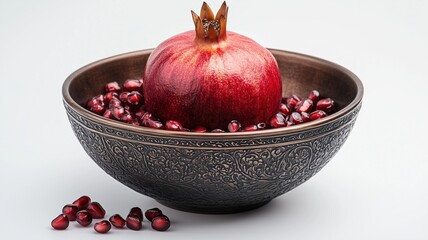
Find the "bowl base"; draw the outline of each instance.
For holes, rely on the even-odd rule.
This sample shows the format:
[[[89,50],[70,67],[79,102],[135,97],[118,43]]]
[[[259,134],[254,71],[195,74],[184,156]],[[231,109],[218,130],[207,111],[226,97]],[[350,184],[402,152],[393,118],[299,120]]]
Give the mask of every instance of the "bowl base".
[[[225,207],[208,207],[200,206],[202,207],[195,206],[191,206],[179,204],[177,204],[173,202],[164,201],[160,200],[155,200],[161,204],[170,208],[182,211],[203,214],[229,214],[238,213],[255,209],[263,206],[270,202],[272,200],[270,200],[263,202],[254,204],[241,206]]]

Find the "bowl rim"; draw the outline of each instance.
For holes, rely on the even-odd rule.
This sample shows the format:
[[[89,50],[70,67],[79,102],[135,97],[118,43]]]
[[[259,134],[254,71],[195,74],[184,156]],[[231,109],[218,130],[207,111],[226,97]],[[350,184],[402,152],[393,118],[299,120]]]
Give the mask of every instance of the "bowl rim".
[[[299,59],[322,64],[327,65],[332,68],[343,73],[352,79],[356,85],[357,89],[357,93],[353,100],[342,109],[326,117],[305,123],[288,127],[261,130],[245,132],[237,132],[233,133],[229,132],[217,133],[208,132],[204,133],[194,132],[174,131],[137,126],[105,118],[101,116],[91,112],[78,104],[70,95],[69,88],[74,79],[81,74],[90,69],[106,63],[119,60],[130,57],[134,57],[151,53],[154,49],[152,48],[124,53],[104,58],[88,64],[76,70],[67,77],[63,84],[62,88],[63,102],[86,118],[98,123],[117,129],[125,130],[139,134],[147,134],[160,136],[177,137],[182,137],[194,139],[207,138],[217,139],[222,138],[226,139],[262,137],[295,133],[301,131],[309,130],[329,123],[345,115],[359,105],[362,100],[364,92],[364,88],[360,79],[352,72],[346,68],[340,65],[330,61],[310,55],[289,51],[270,48],[266,48],[273,54],[278,53],[290,55]]]

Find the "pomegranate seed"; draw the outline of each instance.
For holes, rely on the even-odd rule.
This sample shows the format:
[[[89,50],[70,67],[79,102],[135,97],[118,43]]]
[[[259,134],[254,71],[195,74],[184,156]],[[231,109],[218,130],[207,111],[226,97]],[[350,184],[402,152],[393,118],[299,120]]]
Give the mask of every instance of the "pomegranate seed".
[[[118,99],[119,101],[119,94],[115,92],[109,92],[105,94],[104,99],[104,103],[105,105],[109,105],[110,101],[113,99]]]
[[[302,120],[304,123],[310,121],[311,119],[310,118],[310,114],[306,112],[302,112],[301,115]]]
[[[121,93],[120,93],[119,97],[120,101],[124,102],[122,103],[127,103],[128,96],[130,92],[123,92]]]
[[[327,115],[324,111],[320,110],[317,110],[313,112],[310,115],[310,119],[313,120],[319,119],[327,116]]]
[[[237,132],[241,131],[241,124],[236,120],[232,120],[228,125],[228,131],[231,132]]]
[[[270,127],[275,128],[284,127],[286,126],[285,122],[286,120],[283,114],[282,113],[278,113],[271,117],[271,118],[269,122]]]
[[[126,222],[125,223],[125,219],[123,219],[119,214],[116,214],[112,215],[109,219],[109,220],[114,227],[118,228],[122,228],[124,227]]]
[[[143,215],[142,210],[138,207],[135,207],[131,208],[131,209],[128,215],[134,216],[139,218],[140,221],[143,221]]]
[[[105,211],[101,205],[97,202],[91,202],[87,208],[87,211],[91,214],[93,218],[98,219],[104,218],[105,214]]]
[[[103,114],[104,117],[110,119],[115,119],[115,118],[112,113],[110,109],[106,109],[104,113]]]
[[[142,94],[136,91],[131,91],[127,96],[127,102],[132,105],[142,105],[144,100]]]
[[[155,120],[155,119],[152,115],[151,113],[147,112],[146,111],[140,119],[139,119],[142,125],[148,127],[149,127],[148,121],[151,120]]]
[[[115,107],[110,108],[110,110],[115,119],[120,120],[121,120],[121,119],[125,112],[125,109],[123,107],[119,106],[115,106]]]
[[[330,113],[334,110],[335,106],[335,103],[333,99],[329,98],[319,99],[316,105],[316,110],[322,110],[326,113]]]
[[[139,120],[134,118],[133,120],[129,122],[131,124],[135,126],[141,126],[140,122],[138,121]]]
[[[116,107],[123,107],[123,106],[122,102],[118,99],[115,98],[113,99],[109,102],[109,107],[110,109]]]
[[[125,123],[130,123],[134,120],[133,116],[129,113],[124,113],[121,118],[120,121],[124,122]]]
[[[152,128],[158,129],[162,129],[163,127],[163,126],[162,122],[155,120],[148,119],[146,122],[147,125],[145,126]]]
[[[59,215],[51,221],[51,225],[54,229],[58,230],[62,230],[66,229],[69,225],[69,220],[66,214],[61,214]]]
[[[86,227],[84,226],[89,226],[92,222],[93,217],[92,216],[87,210],[81,210],[76,213],[76,220],[80,225]]]
[[[290,121],[294,123],[294,124],[298,124],[303,123],[302,117],[300,113],[296,112],[293,112],[290,116]]]
[[[296,111],[300,113],[305,112],[311,112],[313,108],[314,105],[312,101],[313,100],[307,99],[300,101],[296,104],[295,109]]]
[[[312,90],[309,94],[307,98],[313,101],[314,104],[319,100],[320,94],[317,90]]]
[[[105,85],[105,91],[106,93],[111,92],[115,92],[119,93],[121,89],[118,83],[116,82],[110,82]]]
[[[297,95],[294,95],[294,94],[290,97],[296,100],[298,102],[302,100],[302,98]]]
[[[152,208],[145,211],[145,217],[150,221],[151,221],[156,217],[162,215],[162,211],[158,208]]]
[[[191,131],[196,132],[203,133],[207,132],[207,129],[206,128],[201,126],[198,126],[196,127]]]
[[[221,133],[226,132],[224,130],[220,129],[214,129],[210,132],[215,133]]]
[[[296,124],[290,121],[286,121],[286,127],[287,127],[295,125]]]
[[[258,130],[261,130],[266,129],[266,123],[262,122],[260,123],[259,123],[256,125]]]
[[[85,210],[91,202],[91,201],[90,197],[89,197],[85,195],[83,195],[73,202],[73,204],[77,206],[78,208],[78,210]]]
[[[89,110],[99,115],[103,115],[103,113],[104,113],[106,109],[103,104],[95,104],[97,105],[93,105],[92,108],[91,106]]]
[[[66,215],[69,221],[75,221],[76,217],[76,213],[78,212],[78,208],[77,205],[72,204],[68,204],[64,206],[62,210],[62,213]]]
[[[135,216],[131,215],[128,215],[126,219],[126,225],[129,229],[134,230],[140,230],[142,226],[142,224],[139,218]]]
[[[169,218],[163,215],[160,216],[156,217],[155,217],[152,222],[151,224],[152,228],[158,231],[166,231],[170,226],[170,222]]]
[[[99,233],[106,233],[111,229],[111,225],[109,221],[105,220],[102,220],[102,221],[95,223],[94,228],[95,231]]]
[[[295,108],[296,104],[301,100],[298,100],[292,97],[288,97],[286,100],[286,103],[285,103],[288,109],[290,109],[290,110]]]
[[[135,115],[138,119],[142,119],[140,118],[146,113],[145,108],[145,107],[143,104],[142,107],[141,105],[135,113]]]
[[[246,127],[242,130],[245,131],[257,131],[258,129],[257,125],[250,125]]]
[[[289,115],[291,111],[290,110],[287,106],[286,104],[282,103],[281,103],[279,111],[285,115]]]
[[[93,98],[99,101],[100,102],[104,103],[105,99],[103,94],[98,94],[100,95],[97,95]]]
[[[135,79],[129,79],[125,81],[123,85],[123,91],[130,91],[128,92],[136,91],[140,91],[141,89],[142,81]]]
[[[166,121],[165,125],[165,129],[168,130],[177,131],[181,131],[183,130],[183,126],[177,121],[171,120],[167,120],[169,121]]]

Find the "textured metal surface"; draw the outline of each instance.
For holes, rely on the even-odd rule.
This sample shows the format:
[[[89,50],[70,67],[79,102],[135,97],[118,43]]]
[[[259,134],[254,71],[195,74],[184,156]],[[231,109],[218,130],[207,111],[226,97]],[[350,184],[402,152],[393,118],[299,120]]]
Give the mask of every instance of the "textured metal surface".
[[[349,87],[345,95],[339,98],[339,111],[326,120],[289,129],[260,131],[256,133],[228,134],[210,134],[176,133],[159,130],[153,131],[103,119],[88,112],[76,104],[69,95],[64,94],[64,105],[73,130],[80,143],[88,154],[103,170],[116,179],[136,191],[151,197],[168,206],[187,211],[211,213],[225,213],[241,211],[260,206],[300,185],[319,171],[337,152],[349,136],[361,106],[362,88],[359,81],[353,85],[352,81],[354,77],[336,69],[337,73],[317,68],[313,71],[298,72],[299,70],[312,67],[300,59],[292,70],[284,72],[283,81],[294,81],[290,86],[304,84],[309,79],[295,83],[295,79],[302,79],[303,74],[309,73],[314,81],[322,83],[328,81],[332,87],[343,88]],[[276,54],[281,69],[285,62]],[[105,83],[110,79],[97,80]],[[74,76],[85,75],[83,71]],[[335,78],[333,80],[325,79],[327,77]],[[314,87],[318,90],[324,86]],[[126,69],[134,69],[134,65]],[[306,89],[301,86],[295,88]]]

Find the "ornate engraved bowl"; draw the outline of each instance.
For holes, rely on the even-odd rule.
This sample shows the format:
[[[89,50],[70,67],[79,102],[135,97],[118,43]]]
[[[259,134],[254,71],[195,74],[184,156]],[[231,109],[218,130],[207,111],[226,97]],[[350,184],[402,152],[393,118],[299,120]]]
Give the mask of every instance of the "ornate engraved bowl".
[[[336,154],[351,132],[361,106],[363,94],[363,86],[358,77],[346,69],[332,62],[301,54],[270,49],[277,60],[283,79],[283,96],[294,94],[305,96],[313,89],[317,89],[323,94],[336,100],[338,110],[325,118],[296,126],[252,132],[232,133],[209,133],[177,132],[139,127],[103,118],[86,110],[84,106],[89,98],[102,92],[106,83],[112,81],[122,82],[129,78],[139,78],[143,76],[144,67],[151,50],[146,50],[123,54],[98,61],[85,66],[71,74],[64,83],[62,89],[64,105],[73,131],[86,152],[102,169],[114,178],[132,189],[150,197],[167,206],[180,210],[203,213],[229,213],[247,210],[258,207],[300,185],[318,172]]]

